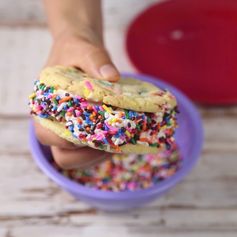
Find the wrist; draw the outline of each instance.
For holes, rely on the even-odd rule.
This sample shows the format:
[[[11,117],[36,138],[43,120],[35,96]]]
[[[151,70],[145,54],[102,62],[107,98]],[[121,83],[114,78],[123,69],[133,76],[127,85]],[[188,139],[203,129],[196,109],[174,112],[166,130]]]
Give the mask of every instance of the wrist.
[[[100,39],[101,42],[103,42],[102,35],[102,28],[103,23],[101,6],[101,0],[64,0],[61,1],[57,0],[44,0],[45,4],[45,7],[47,14],[49,26],[51,30],[53,38],[56,39],[62,36],[65,32],[70,35],[93,35]]]
[[[74,38],[80,38],[93,44],[99,46],[103,46],[103,36],[102,32],[97,29],[84,25],[80,24],[81,25],[77,24],[77,27],[75,27],[70,24],[65,24],[61,29],[55,32],[52,32],[53,37],[53,41],[54,43],[58,41],[64,40],[67,41]]]

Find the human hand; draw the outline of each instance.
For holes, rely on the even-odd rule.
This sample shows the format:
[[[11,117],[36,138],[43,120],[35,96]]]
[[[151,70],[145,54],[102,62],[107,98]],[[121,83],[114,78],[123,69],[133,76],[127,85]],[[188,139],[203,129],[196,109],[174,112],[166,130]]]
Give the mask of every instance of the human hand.
[[[76,33],[69,30],[63,31],[55,38],[46,66],[60,65],[73,66],[81,69],[91,76],[104,80],[115,81],[119,80],[119,73],[112,63],[110,58],[103,46],[102,37],[89,29],[82,29]],[[37,137],[42,144],[50,146],[54,159],[59,166],[66,169],[75,168],[85,169],[102,161],[111,157],[111,154],[106,152],[86,147],[79,147],[59,137],[47,129],[43,128],[40,124],[35,122],[35,129]]]
[[[60,33],[55,39],[47,62],[47,66],[60,65],[69,66],[73,66],[79,68],[85,72],[89,75],[98,79],[107,80],[113,82],[117,81],[119,78],[119,73],[113,64],[108,53],[104,47],[103,44],[102,36],[87,28],[81,28],[78,32],[73,32],[70,30],[66,30]]]

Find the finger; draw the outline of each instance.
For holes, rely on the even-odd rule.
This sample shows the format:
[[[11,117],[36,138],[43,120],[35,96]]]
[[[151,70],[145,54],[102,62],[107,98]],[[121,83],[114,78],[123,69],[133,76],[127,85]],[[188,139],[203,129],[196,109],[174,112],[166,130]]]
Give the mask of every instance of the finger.
[[[67,141],[68,140],[63,139],[55,134],[56,133],[51,132],[49,129],[45,128],[39,124],[40,123],[34,121],[34,124],[36,136],[38,140],[39,140],[41,144],[51,146],[56,146],[69,149],[77,149],[79,148],[72,143]]]
[[[105,159],[109,159],[112,155],[111,153],[108,153],[94,149],[90,148],[81,148],[77,150],[65,149],[53,146],[51,148],[52,154],[56,163],[62,168],[64,169],[68,169],[77,168],[84,169],[90,167],[99,163],[105,160]]]
[[[81,40],[67,42],[63,50],[63,57],[60,59],[62,64],[67,65],[73,66],[77,67],[81,69],[91,76],[100,79],[104,79],[112,82],[116,81],[120,78],[120,74],[112,62],[107,52],[103,47],[94,45],[90,42],[79,39]]]
[[[88,47],[87,45],[87,50],[81,55],[75,55],[75,62],[79,61],[79,65],[82,70],[86,72],[90,75],[97,78],[102,79],[108,80],[109,81],[114,82],[118,80],[120,76],[118,71],[112,62],[108,54],[105,49],[91,45],[89,45]],[[73,65],[76,66],[78,65]]]

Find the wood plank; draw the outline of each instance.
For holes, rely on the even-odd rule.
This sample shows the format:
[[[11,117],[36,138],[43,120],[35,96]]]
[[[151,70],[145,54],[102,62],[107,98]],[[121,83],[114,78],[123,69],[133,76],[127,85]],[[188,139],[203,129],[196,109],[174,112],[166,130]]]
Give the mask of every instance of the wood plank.
[[[216,117],[214,118],[219,118],[223,116],[232,117],[236,117],[237,115],[237,107],[236,105],[228,106],[203,106],[197,105],[197,106],[199,109],[203,118],[210,118],[214,116]]]
[[[14,218],[20,215],[23,220],[26,217],[63,215],[72,211],[71,216],[76,212],[80,213],[90,209],[88,206],[76,201],[70,196],[59,189],[44,175],[37,168],[30,156],[24,155],[17,155],[9,157],[8,155],[0,155],[0,172],[0,203],[4,203],[0,210],[0,218],[9,217]],[[148,206],[152,209],[185,209],[189,210],[204,209],[237,209],[236,201],[237,191],[234,187],[237,179],[236,170],[232,167],[236,164],[233,157],[227,157],[229,164],[229,177],[225,178],[228,167],[222,170],[222,166],[218,168],[221,158],[217,158],[207,157],[207,164],[200,164],[193,173],[180,184],[166,195]],[[209,167],[209,172],[206,173],[208,162],[216,165],[213,167]],[[210,174],[216,168],[218,169],[214,174]],[[14,192],[11,191],[14,186]],[[30,204],[31,208],[27,208]],[[217,164],[214,163],[217,159]]]
[[[29,29],[25,30],[21,28],[12,29],[8,28],[0,28],[0,49],[3,59],[0,68],[1,73],[0,88],[0,114],[22,115],[28,114],[27,102],[28,104],[28,96],[32,89],[33,83],[37,76],[46,58],[49,49],[50,39],[48,32],[42,29]]]
[[[205,135],[205,140],[204,147],[205,151],[209,151],[211,150],[216,152],[224,152],[226,153],[234,151],[237,152],[237,134],[234,128],[236,128],[237,126],[237,118],[236,120],[237,115],[235,116],[230,116],[227,114],[216,116],[215,111],[212,115],[209,111],[209,116],[203,118],[204,131]],[[225,111],[223,108],[223,112]]]
[[[44,11],[42,1],[36,0],[23,0],[19,1],[11,0],[6,1],[0,1],[0,24],[6,24],[11,25],[15,24],[20,25],[27,23],[33,25],[45,24],[46,22],[45,12]],[[110,26],[114,28],[114,23],[116,26],[123,25],[127,24],[136,15],[145,8],[156,2],[160,0],[149,0],[145,1],[141,0],[123,0],[117,1],[103,0],[102,3],[106,27]]]
[[[129,213],[117,214],[102,213],[98,216],[94,216],[89,215],[85,216],[71,216],[69,221],[75,225],[85,225],[89,223],[95,223],[102,225],[114,226],[120,223],[120,225],[132,226],[136,226],[140,225],[141,227],[150,226],[163,227],[164,225],[167,229],[184,230],[212,230],[210,229],[219,230],[237,230],[237,214],[236,210],[188,210],[182,209],[178,210],[170,209],[165,210],[159,209],[150,209],[145,209],[139,210]]]
[[[141,12],[146,8],[147,8],[154,4],[155,3],[162,2],[165,0],[149,0],[145,1],[141,0],[132,0],[126,1],[128,0],[112,1],[108,0],[104,0],[102,1],[103,5],[104,19],[105,28],[109,29],[117,27],[121,29],[125,30],[131,21]]]
[[[216,118],[214,113],[212,117],[210,114],[210,118],[204,118],[203,121],[206,143],[207,147],[210,143],[218,143],[218,144],[222,142],[225,143],[232,143],[233,147],[234,147],[237,141],[237,134],[234,129],[237,125],[237,121],[236,117],[228,117],[224,115]]]
[[[29,236],[40,237],[42,236],[47,237],[75,237],[85,237],[98,236],[115,237],[122,237],[126,236],[133,237],[145,237],[143,236],[155,237],[159,236],[158,233],[165,237],[197,237],[201,236],[206,237],[235,237],[236,233],[232,231],[221,232],[219,231],[208,231],[204,233],[200,231],[195,233],[195,232],[186,231],[188,232],[180,231],[170,231],[165,229],[163,230],[157,227],[141,227],[137,226],[135,227],[131,226],[115,225],[111,226],[105,225],[101,225],[96,223],[92,225],[76,227],[72,226],[48,225],[50,224],[42,225],[31,225],[27,224],[23,227],[18,227],[12,228],[11,232],[11,236],[16,237],[22,237]]]
[[[40,22],[44,22],[46,21],[43,9],[43,6],[42,1],[34,0],[25,0],[17,1],[13,0],[10,0],[6,1],[0,1],[0,22],[3,23],[8,24],[13,23],[32,22],[36,23]]]
[[[0,186],[0,203],[5,203],[0,209],[0,222],[9,216],[13,217],[22,216],[22,218],[29,216],[51,216],[57,213],[58,215],[62,212],[71,210],[72,206],[77,208],[82,212],[90,208],[83,203],[75,202],[73,198],[62,191],[44,175],[38,169],[30,156],[22,155],[17,155],[10,158],[5,155],[0,155],[0,171],[1,169],[0,178],[1,181]],[[65,204],[62,209],[63,202]]]
[[[28,137],[28,130],[29,120],[27,119],[0,119],[1,136],[0,139],[0,154],[8,154],[9,157],[19,154],[29,154]]]
[[[0,225],[0,237],[6,237],[7,235],[7,228],[1,227]]]

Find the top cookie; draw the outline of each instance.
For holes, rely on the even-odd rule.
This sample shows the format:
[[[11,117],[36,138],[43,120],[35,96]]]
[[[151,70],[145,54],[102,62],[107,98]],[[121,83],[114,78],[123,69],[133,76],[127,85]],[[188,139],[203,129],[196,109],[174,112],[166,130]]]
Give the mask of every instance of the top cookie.
[[[56,66],[54,67],[49,67],[43,70],[40,75],[40,81],[48,86],[54,86],[57,90],[61,90],[83,97],[89,101],[102,103],[114,106],[119,108],[128,109],[140,112],[151,112],[153,113],[163,111],[163,105],[173,108],[177,105],[176,100],[170,92],[162,90],[152,84],[131,78],[121,78],[118,82],[114,83],[102,80],[92,78],[81,71],[72,67]]]

